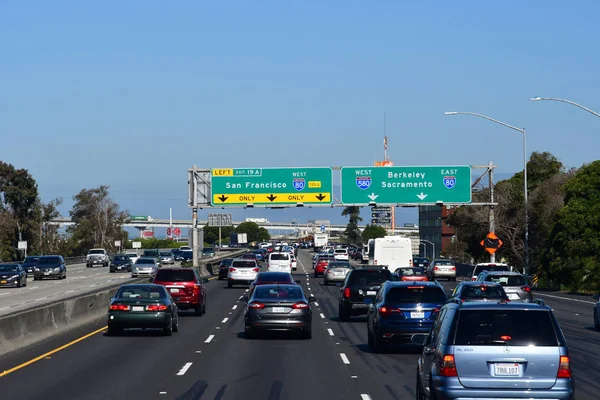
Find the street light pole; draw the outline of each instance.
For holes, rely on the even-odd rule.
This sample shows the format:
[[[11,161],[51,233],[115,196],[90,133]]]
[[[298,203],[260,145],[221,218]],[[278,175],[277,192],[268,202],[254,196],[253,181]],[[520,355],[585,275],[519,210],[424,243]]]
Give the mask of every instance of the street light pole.
[[[528,200],[527,164],[526,134],[526,130],[523,128],[519,128],[487,116],[481,114],[470,112],[445,112],[444,115],[469,115],[479,117],[522,133],[523,139],[523,150],[524,172],[524,197],[525,219],[524,253],[524,274],[529,274],[529,250],[528,246],[529,238],[529,223]]]
[[[584,110],[596,116],[596,117],[600,117],[600,113],[594,111],[584,106],[569,100],[561,99],[557,98],[553,98],[533,97],[535,98],[530,98],[531,101],[554,101],[566,103],[575,106]]]
[[[421,242],[428,243],[432,245],[432,260],[435,259],[435,244],[433,242],[426,240],[420,239]]]

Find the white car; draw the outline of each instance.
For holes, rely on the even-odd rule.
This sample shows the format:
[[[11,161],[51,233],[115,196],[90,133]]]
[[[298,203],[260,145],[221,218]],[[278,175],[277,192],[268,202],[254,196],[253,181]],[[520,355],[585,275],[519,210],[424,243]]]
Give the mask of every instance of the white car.
[[[128,252],[124,254],[129,257],[131,259],[131,263],[134,264],[139,259],[139,255],[135,252]]]
[[[291,255],[291,260],[292,268],[291,266],[292,271],[296,271],[297,269],[297,260],[295,256],[293,255]]]
[[[274,252],[269,255],[267,267],[267,271],[272,272],[282,272],[291,273],[293,268],[292,255],[286,252]]]
[[[337,261],[349,261],[349,256],[348,251],[349,250],[340,248],[341,249],[335,249],[334,252],[334,259]]]
[[[247,259],[234,259],[228,269],[228,288],[232,287],[237,283],[241,283],[248,284],[255,280],[256,276],[260,272],[260,268],[258,264],[255,260]]]

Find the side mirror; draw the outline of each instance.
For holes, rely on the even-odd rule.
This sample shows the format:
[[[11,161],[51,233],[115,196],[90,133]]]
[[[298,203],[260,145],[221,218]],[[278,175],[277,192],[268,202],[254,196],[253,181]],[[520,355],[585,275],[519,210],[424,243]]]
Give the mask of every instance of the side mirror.
[[[314,294],[310,294],[309,297],[309,302],[315,302],[316,300],[316,298]]]
[[[115,297],[111,297],[110,300],[110,302],[114,301]]]
[[[249,300],[248,296],[246,295],[244,295],[240,297],[240,300],[247,303]]]
[[[596,294],[593,296],[593,300],[594,299],[598,301],[600,301],[600,294]]]
[[[411,342],[414,344],[421,345],[419,346],[424,346],[427,340],[428,336],[427,334],[415,334],[411,336]]]

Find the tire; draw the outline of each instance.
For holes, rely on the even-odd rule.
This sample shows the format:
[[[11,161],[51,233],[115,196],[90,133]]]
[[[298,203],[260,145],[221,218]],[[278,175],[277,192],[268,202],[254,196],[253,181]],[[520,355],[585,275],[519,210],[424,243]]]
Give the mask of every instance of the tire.
[[[318,275],[315,271],[314,274],[314,278],[318,278]]]
[[[326,280],[324,280],[324,284],[323,282],[324,286],[328,286],[329,284],[330,283]]]
[[[163,336],[172,336],[173,330],[173,326],[172,322],[163,327],[163,328],[162,332]]]
[[[312,339],[312,330],[310,329],[308,330],[303,332],[302,335],[303,339],[308,340]]]
[[[115,270],[111,270],[108,272],[112,273],[115,273]]]
[[[256,337],[255,333],[246,328],[245,327],[244,334],[245,339],[249,339],[250,340],[255,338]]]
[[[597,312],[598,311],[594,310],[594,326],[596,330],[600,330],[600,322],[598,321],[598,317]]]
[[[25,280],[25,282],[23,284],[24,287],[28,286],[27,285],[27,280]]]
[[[200,305],[199,303],[194,309],[196,317],[197,316],[202,316],[204,313],[204,305]]]
[[[380,340],[376,334],[372,335],[372,341],[373,343],[372,348],[371,348],[374,353],[382,353],[383,351],[383,346]]]
[[[228,279],[227,286],[229,288],[233,288],[233,284],[231,280],[230,282]]]
[[[21,280],[19,280],[17,284],[17,288],[21,288],[22,286]]]
[[[415,396],[416,400],[426,400],[421,386],[420,378],[418,370],[417,369],[416,378],[416,383]]]
[[[121,334],[122,334],[122,329],[114,326],[109,325],[107,331],[107,335],[110,336],[117,336]]]
[[[368,342],[368,347],[371,349],[373,349],[374,345],[373,337],[370,331],[367,328]]]
[[[176,318],[172,327],[172,331],[174,332],[178,332],[179,331],[178,324],[178,318]]]
[[[206,314],[206,300],[205,298],[202,308],[203,314]]]
[[[338,320],[341,322],[346,322],[350,320],[350,315],[348,311],[342,306],[340,304],[338,312]]]

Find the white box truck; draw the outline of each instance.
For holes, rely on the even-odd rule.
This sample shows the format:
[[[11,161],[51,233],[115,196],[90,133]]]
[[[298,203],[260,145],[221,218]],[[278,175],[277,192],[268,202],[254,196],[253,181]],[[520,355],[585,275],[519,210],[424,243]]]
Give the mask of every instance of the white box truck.
[[[316,253],[328,244],[328,234],[324,233],[316,233],[314,236],[314,249]]]
[[[369,242],[369,248],[368,253],[370,265],[376,265],[387,266],[390,271],[393,272],[399,268],[405,268],[412,267],[412,258],[413,254],[412,247],[412,243],[410,238],[398,236],[387,236],[385,237],[375,239]]]

